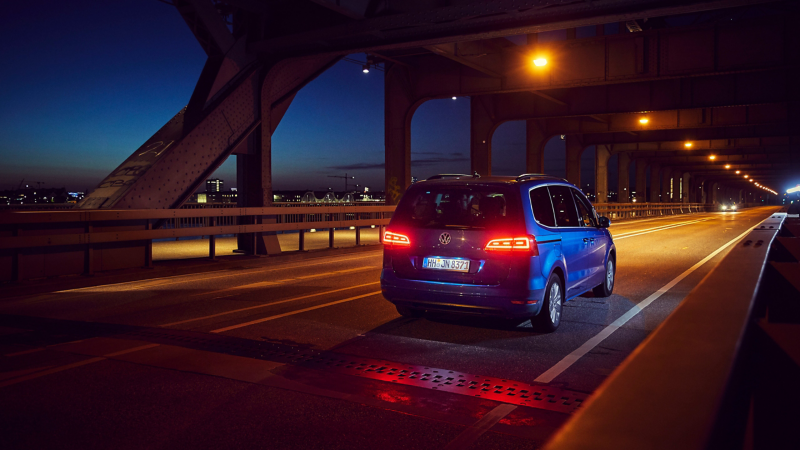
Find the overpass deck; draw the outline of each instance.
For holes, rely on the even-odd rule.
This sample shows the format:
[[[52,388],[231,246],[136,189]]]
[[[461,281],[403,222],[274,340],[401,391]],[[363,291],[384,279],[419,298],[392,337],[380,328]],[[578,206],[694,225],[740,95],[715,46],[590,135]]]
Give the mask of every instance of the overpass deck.
[[[0,295],[0,388],[4,398],[3,433],[13,447],[51,447],[60,442],[102,447],[219,447],[268,446],[272,448],[363,448],[379,446],[390,448],[538,448],[600,384],[661,323],[746,231],[768,216],[776,208],[755,208],[734,213],[713,213],[614,224],[611,230],[619,252],[615,295],[604,300],[587,294],[566,304],[563,324],[555,334],[533,333],[529,323],[431,317],[420,319],[401,318],[379,293],[380,250],[299,259],[245,258],[220,265],[220,270],[115,283],[103,282],[77,288],[49,286]],[[468,392],[470,380],[479,382],[479,397]]]

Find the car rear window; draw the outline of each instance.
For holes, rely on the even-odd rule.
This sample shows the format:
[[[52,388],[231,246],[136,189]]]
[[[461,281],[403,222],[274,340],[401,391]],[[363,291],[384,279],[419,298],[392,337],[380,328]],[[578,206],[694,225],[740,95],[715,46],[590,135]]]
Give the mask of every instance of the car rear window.
[[[437,186],[426,189],[417,189],[408,192],[403,197],[392,219],[392,224],[421,228],[498,229],[519,225],[521,218],[520,203],[515,189],[489,186]]]
[[[530,194],[533,213],[535,218],[540,224],[551,227],[555,227],[556,226],[554,214],[549,192],[547,187],[543,186],[532,190]]]

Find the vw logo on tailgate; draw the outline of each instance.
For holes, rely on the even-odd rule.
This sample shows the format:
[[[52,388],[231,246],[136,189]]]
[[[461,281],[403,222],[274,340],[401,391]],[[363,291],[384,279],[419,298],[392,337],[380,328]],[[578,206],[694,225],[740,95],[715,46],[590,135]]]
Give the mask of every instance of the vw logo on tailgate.
[[[450,243],[451,239],[451,237],[449,233],[445,232],[439,236],[439,241],[440,243],[445,245]]]

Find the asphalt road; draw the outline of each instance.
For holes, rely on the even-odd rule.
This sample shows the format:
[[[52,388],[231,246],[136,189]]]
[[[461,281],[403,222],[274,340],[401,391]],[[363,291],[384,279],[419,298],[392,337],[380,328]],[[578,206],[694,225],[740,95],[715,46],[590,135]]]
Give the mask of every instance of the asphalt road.
[[[538,448],[635,348],[654,330],[726,253],[728,244],[773,212],[775,208],[758,208],[739,212],[686,215],[613,224],[611,230],[617,246],[618,266],[614,295],[604,299],[585,295],[566,304],[561,327],[553,334],[536,334],[529,323],[441,317],[402,318],[379,293],[380,250],[269,263],[266,259],[235,259],[212,271],[110,284],[98,276],[96,286],[62,290],[54,284],[0,293],[0,431],[6,448],[491,448]]]

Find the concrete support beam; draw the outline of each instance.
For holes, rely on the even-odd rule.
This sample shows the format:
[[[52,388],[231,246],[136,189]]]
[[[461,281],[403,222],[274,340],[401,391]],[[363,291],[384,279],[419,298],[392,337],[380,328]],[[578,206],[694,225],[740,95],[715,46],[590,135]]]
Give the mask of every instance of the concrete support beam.
[[[691,174],[688,172],[684,172],[682,175],[682,190],[681,203],[688,203],[690,202],[689,198],[691,190]]]
[[[627,144],[647,142],[663,142],[725,140],[749,138],[785,138],[797,134],[797,124],[779,123],[777,124],[766,124],[742,126],[702,128],[644,131],[638,132],[634,134],[613,132],[584,134],[585,142],[595,144]],[[621,148],[621,150],[629,151],[631,150]]]
[[[596,146],[595,157],[595,188],[597,197],[596,201],[600,203],[605,203],[609,202],[608,177],[608,161],[610,157],[610,152],[606,146]]]
[[[581,166],[581,157],[585,148],[580,135],[566,135],[566,177],[569,182],[577,186],[581,186]]]
[[[470,101],[470,149],[471,173],[477,173],[482,176],[491,176],[491,141],[493,133],[496,127],[494,119],[493,106],[490,99],[483,97],[472,97]]]
[[[618,203],[626,203],[630,202],[630,157],[628,153],[623,152],[618,154],[618,181],[617,185],[618,199]]]
[[[657,203],[661,201],[661,196],[660,198],[661,190],[661,168],[659,164],[655,163],[651,163],[649,167],[650,167],[650,196],[649,203]]]
[[[411,118],[419,103],[414,101],[412,94],[413,84],[410,69],[399,65],[387,65],[384,84],[385,103],[385,188],[387,205],[396,205],[407,188],[411,183]]]
[[[526,173],[544,173],[544,150],[546,144],[552,136],[547,134],[542,122],[537,120],[526,120]]]
[[[672,189],[671,182],[673,171],[670,167],[663,167],[661,171],[661,203],[668,203],[672,202]]]
[[[642,203],[647,202],[647,170],[648,164],[647,160],[641,158],[635,159],[636,181],[636,185],[635,189],[636,193],[636,201]]]

